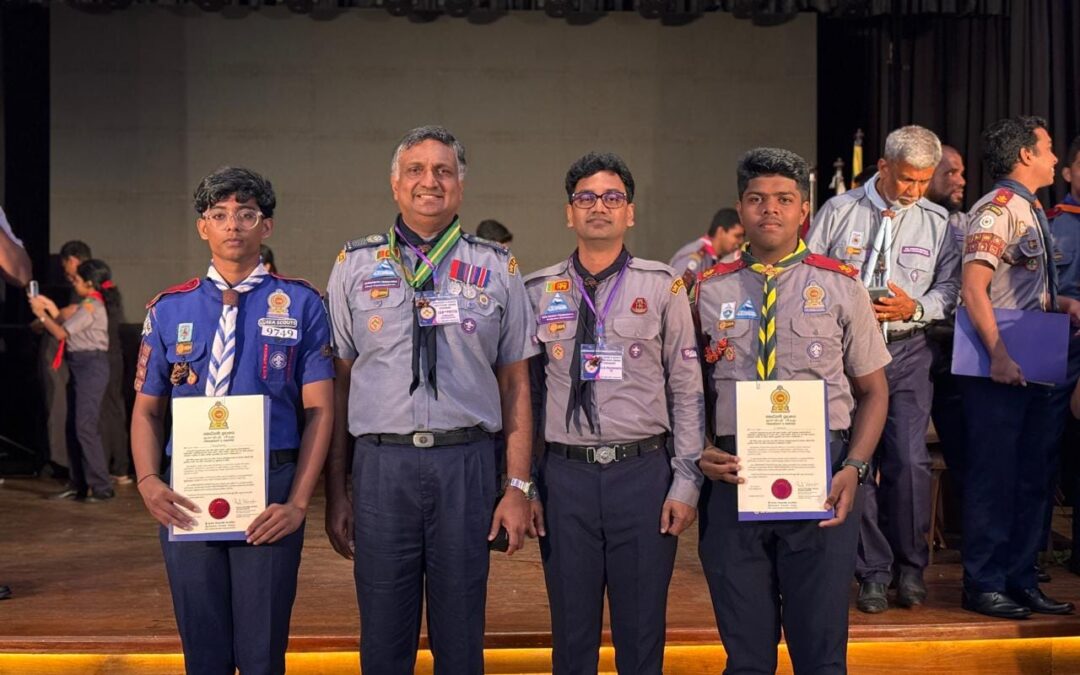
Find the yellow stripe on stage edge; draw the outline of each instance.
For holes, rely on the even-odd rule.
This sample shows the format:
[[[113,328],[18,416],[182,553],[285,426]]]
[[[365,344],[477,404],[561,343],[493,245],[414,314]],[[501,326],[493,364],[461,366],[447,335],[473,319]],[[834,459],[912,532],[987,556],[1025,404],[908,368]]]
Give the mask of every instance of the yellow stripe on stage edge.
[[[848,650],[849,675],[877,675],[885,673],[941,672],[945,663],[950,675],[1022,675],[1028,673],[1080,673],[1080,637],[954,641],[881,642],[850,642]],[[84,675],[91,673],[118,675],[183,673],[183,657],[179,654],[44,654],[0,653],[0,675]],[[670,645],[666,646],[664,670],[667,675],[714,675],[722,670],[726,655],[721,645]],[[485,649],[485,672],[490,675],[551,673],[550,649]],[[297,652],[287,654],[287,670],[291,675],[360,674],[358,652]],[[418,654],[415,674],[432,675],[433,663],[430,652],[423,650]],[[600,673],[615,672],[614,653],[610,646],[600,649]],[[777,674],[789,675],[793,673],[785,644],[780,644]]]

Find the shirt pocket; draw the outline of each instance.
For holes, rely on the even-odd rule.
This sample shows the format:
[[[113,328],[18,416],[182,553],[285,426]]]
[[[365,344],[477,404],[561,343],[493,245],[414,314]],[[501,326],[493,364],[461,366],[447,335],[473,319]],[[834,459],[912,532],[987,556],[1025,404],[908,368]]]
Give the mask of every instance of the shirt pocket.
[[[1060,241],[1055,241],[1055,245],[1053,251],[1053,258],[1054,264],[1060,268],[1066,268],[1072,265],[1076,258],[1076,242],[1072,240],[1064,240]]]
[[[259,371],[259,379],[271,385],[280,385],[290,381],[294,373],[300,345],[303,337],[302,331],[299,327],[283,334],[276,331],[268,331],[275,334],[267,335],[265,330],[261,331],[257,343]]]
[[[538,323],[535,335],[536,342],[542,346],[549,360],[562,361],[573,356],[574,348],[574,341],[576,337],[578,325],[578,319],[547,323]]]
[[[173,387],[172,391],[174,396],[190,396],[201,395],[204,390],[208,370],[210,347],[204,340],[191,342],[166,344],[165,357],[170,369],[168,377]]]
[[[825,364],[839,360],[842,354],[842,332],[834,315],[824,314],[798,316],[791,319],[788,358],[793,371],[809,372],[816,375],[824,372]]]
[[[898,270],[905,281],[912,283],[918,283],[928,278],[933,272],[931,253],[928,250],[926,256],[916,253],[901,253],[897,259]]]
[[[406,302],[406,285],[402,283],[397,287],[359,290],[350,304],[353,310],[354,334],[357,347],[361,347],[366,341],[381,346],[395,345],[405,338],[411,339],[411,332],[413,319],[412,302]]]
[[[720,329],[718,320],[707,326],[703,326],[703,330],[710,339],[701,356],[709,363],[711,349],[715,359],[712,364],[718,377],[722,379],[737,379],[740,371],[753,370],[756,366],[756,330],[760,323],[759,319],[737,319],[724,322],[734,324],[727,328]]]

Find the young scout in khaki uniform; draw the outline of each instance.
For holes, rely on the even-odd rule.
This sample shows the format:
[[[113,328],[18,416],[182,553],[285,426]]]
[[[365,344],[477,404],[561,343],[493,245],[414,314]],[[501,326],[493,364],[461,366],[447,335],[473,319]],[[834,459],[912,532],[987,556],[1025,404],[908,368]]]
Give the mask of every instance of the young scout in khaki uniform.
[[[707,479],[702,491],[699,550],[728,659],[726,673],[775,673],[781,625],[796,672],[845,673],[849,590],[855,563],[860,511],[857,486],[868,477],[868,465],[882,431],[888,405],[888,387],[883,369],[890,361],[867,292],[851,266],[809,252],[797,232],[808,211],[809,169],[804,159],[787,150],[760,147],[745,154],[738,164],[738,209],[750,242],[739,261],[705,270],[699,281],[696,300],[709,388],[715,399],[711,422],[715,448],[706,447],[700,465]],[[737,491],[739,460],[734,454],[736,425],[735,382],[776,379],[824,380],[828,394],[828,417],[833,476],[826,508],[835,508],[835,517],[828,520],[738,522]]]

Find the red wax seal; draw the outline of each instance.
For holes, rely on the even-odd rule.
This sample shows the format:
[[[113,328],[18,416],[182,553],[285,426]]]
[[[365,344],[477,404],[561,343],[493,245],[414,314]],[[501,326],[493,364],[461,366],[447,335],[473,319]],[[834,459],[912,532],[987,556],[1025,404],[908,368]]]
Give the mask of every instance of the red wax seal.
[[[216,498],[210,502],[208,509],[209,515],[213,518],[219,520],[223,519],[230,513],[231,509],[229,502],[222,498]],[[775,485],[774,487],[774,494],[775,492]]]
[[[791,496],[792,492],[792,486],[786,479],[777,479],[772,485],[771,490],[773,495],[778,499],[784,500]]]

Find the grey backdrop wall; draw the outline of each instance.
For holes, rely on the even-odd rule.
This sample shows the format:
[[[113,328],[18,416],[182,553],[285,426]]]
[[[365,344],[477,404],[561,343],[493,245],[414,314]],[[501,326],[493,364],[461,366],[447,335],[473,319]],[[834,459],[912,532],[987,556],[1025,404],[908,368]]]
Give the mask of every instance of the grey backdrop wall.
[[[565,227],[563,178],[569,163],[590,149],[617,151],[628,161],[638,184],[637,223],[628,244],[636,255],[666,260],[679,244],[700,234],[717,208],[734,203],[734,161],[744,149],[763,144],[785,146],[812,158],[815,153],[815,17],[810,13],[780,27],[760,28],[718,12],[680,29],[665,27],[632,14],[609,16],[590,26],[576,28],[538,13],[518,13],[483,27],[448,18],[419,25],[375,11],[351,11],[327,22],[290,14],[283,8],[264,9],[239,19],[146,6],[96,17],[55,2],[51,7],[51,239],[54,251],[66,239],[81,238],[109,263],[124,294],[129,321],[140,320],[143,302],[163,287],[205,273],[209,253],[195,232],[190,193],[203,175],[223,163],[250,166],[271,178],[280,199],[271,244],[283,271],[323,285],[344,240],[388,229],[395,211],[388,184],[389,158],[403,131],[423,123],[444,123],[466,144],[470,165],[462,217],[467,229],[483,218],[497,218],[515,233],[514,251],[526,271],[566,256],[574,242]]]

